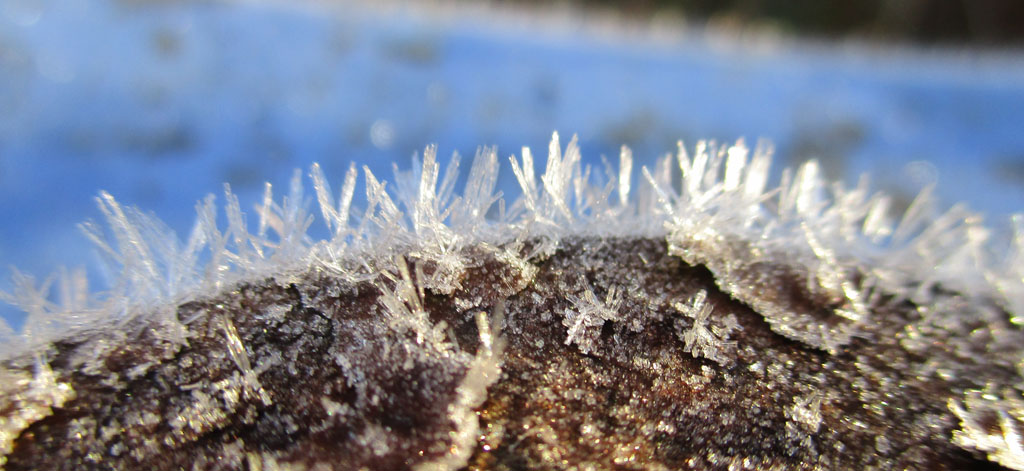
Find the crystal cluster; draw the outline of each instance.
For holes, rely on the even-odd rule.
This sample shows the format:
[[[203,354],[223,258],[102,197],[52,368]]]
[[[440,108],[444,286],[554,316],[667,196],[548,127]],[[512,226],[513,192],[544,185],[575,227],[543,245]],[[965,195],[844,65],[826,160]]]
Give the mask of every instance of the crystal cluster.
[[[120,278],[108,293],[92,295],[83,276],[65,272],[40,284],[16,272],[17,290],[4,296],[29,313],[21,333],[0,326],[0,461],[4,469],[417,470],[492,469],[1024,469],[1024,320],[1024,222],[1003,242],[962,206],[938,214],[926,191],[899,221],[891,221],[886,196],[823,181],[813,161],[784,174],[780,186],[768,188],[770,149],[700,143],[694,152],[665,157],[634,183],[632,155],[624,148],[617,170],[606,164],[603,175],[582,163],[575,141],[563,149],[555,134],[543,174],[537,175],[529,148],[510,164],[523,193],[509,203],[495,190],[499,168],[496,150],[484,149],[473,160],[464,189],[456,194],[458,156],[442,171],[432,147],[390,186],[364,169],[366,208],[353,207],[359,171],[351,167],[336,198],[318,167],[311,169],[316,201],[331,237],[317,242],[306,234],[312,222],[298,173],[285,197],[277,202],[269,186],[252,230],[229,188],[225,188],[227,227],[219,226],[213,196],[199,203],[196,227],[182,243],[157,221],[102,194],[98,201],[109,224],[84,226]]]

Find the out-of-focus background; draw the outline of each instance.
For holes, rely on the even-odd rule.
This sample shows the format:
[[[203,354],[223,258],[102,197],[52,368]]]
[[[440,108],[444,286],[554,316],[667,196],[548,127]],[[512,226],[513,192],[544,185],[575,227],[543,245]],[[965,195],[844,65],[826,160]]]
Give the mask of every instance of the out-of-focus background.
[[[578,135],[584,156],[599,164],[602,154],[614,160],[622,143],[631,146],[641,165],[674,150],[676,140],[769,138],[777,148],[776,168],[817,157],[828,175],[852,184],[862,172],[904,204],[923,187],[934,183],[945,202],[965,201],[995,221],[1024,208],[1024,5],[1010,0],[924,0],[906,1],[782,0],[582,2],[389,2],[137,0],[2,0],[0,10],[0,262],[42,278],[60,265],[95,266],[92,249],[74,224],[100,217],[92,198],[105,189],[123,202],[154,212],[181,236],[191,228],[196,202],[228,181],[247,209],[258,200],[264,181],[285,186],[292,172],[318,162],[337,181],[352,160],[390,178],[392,162],[406,169],[414,152],[436,142],[441,154],[473,155],[479,145],[497,145],[503,160],[526,144],[542,155],[553,130]],[[0,313],[17,328],[21,315],[2,307]],[[501,185],[514,194],[511,172],[504,172]],[[5,273],[0,290],[12,289]]]

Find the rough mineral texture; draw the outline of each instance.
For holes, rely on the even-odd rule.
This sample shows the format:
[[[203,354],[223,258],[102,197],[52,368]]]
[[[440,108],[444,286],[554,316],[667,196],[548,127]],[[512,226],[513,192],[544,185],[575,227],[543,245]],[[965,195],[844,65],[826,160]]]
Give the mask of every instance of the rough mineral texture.
[[[960,447],[953,438],[963,419],[955,413],[966,397],[978,427],[994,430],[1005,424],[1003,408],[980,414],[1019,377],[1008,351],[1020,349],[992,339],[1023,338],[1006,316],[981,319],[953,293],[936,288],[931,308],[881,295],[871,298],[867,319],[841,319],[853,333],[829,349],[796,340],[716,281],[714,266],[690,265],[670,252],[664,238],[563,238],[554,253],[513,260],[494,247],[462,248],[464,264],[447,293],[431,288],[427,280],[442,269],[407,252],[394,273],[352,281],[321,269],[242,283],[215,296],[179,304],[171,318],[155,316],[57,342],[44,354],[8,360],[1,368],[0,431],[13,433],[3,470],[453,469],[509,470],[694,469],[1002,469],[986,460],[983,447]],[[799,326],[835,322],[834,302],[810,294],[805,280],[783,265],[748,265],[744,293],[777,310],[790,305]],[[34,397],[32,383],[49,378],[60,397]],[[530,244],[516,249],[525,257]]]

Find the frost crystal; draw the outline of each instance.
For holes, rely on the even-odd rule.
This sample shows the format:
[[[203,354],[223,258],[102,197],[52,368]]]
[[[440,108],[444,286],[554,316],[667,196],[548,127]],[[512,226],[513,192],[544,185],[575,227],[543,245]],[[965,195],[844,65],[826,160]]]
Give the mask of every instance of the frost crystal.
[[[703,357],[721,364],[726,363],[729,358],[720,352],[733,344],[727,340],[730,333],[738,327],[735,317],[731,315],[727,316],[717,325],[709,325],[709,318],[713,310],[713,305],[706,302],[707,295],[706,291],[701,290],[686,304],[675,303],[673,306],[687,317],[692,318],[692,325],[681,333],[681,337],[685,344],[684,351],[692,354],[696,357]]]
[[[483,149],[472,159],[464,189],[457,193],[461,157],[441,165],[432,146],[388,183],[364,168],[349,167],[336,194],[318,165],[310,170],[314,196],[308,198],[298,171],[280,199],[269,184],[252,220],[226,186],[222,221],[213,195],[198,203],[196,224],[183,242],[154,218],[101,193],[97,201],[107,225],[82,225],[104,258],[113,283],[103,294],[93,294],[83,273],[62,271],[40,282],[14,271],[14,292],[0,294],[28,314],[20,333],[0,324],[0,464],[5,469],[242,469],[287,470],[370,469],[960,469],[996,465],[1024,470],[1024,222],[1016,215],[1012,235],[993,232],[963,205],[941,212],[925,190],[900,219],[891,219],[889,197],[871,193],[865,179],[852,188],[824,181],[813,161],[784,172],[780,186],[768,188],[771,147],[702,143],[641,169],[643,181],[633,182],[633,155],[623,147],[617,169],[606,162],[602,172],[583,164],[575,138],[564,147],[555,134],[541,174],[529,148],[508,160],[522,194],[510,198],[496,191],[500,161],[496,149]],[[307,232],[315,217],[306,202],[315,199],[329,238],[313,241]],[[356,191],[366,191],[366,207],[354,207]]]
[[[599,332],[606,322],[612,322],[621,320],[618,312],[622,301],[617,287],[613,286],[609,289],[603,302],[598,299],[584,277],[580,282],[584,287],[580,296],[568,294],[567,299],[572,303],[573,309],[567,310],[562,324],[568,328],[568,334],[564,344],[569,345],[574,343],[578,345],[582,353],[589,353],[596,341],[593,327]]]

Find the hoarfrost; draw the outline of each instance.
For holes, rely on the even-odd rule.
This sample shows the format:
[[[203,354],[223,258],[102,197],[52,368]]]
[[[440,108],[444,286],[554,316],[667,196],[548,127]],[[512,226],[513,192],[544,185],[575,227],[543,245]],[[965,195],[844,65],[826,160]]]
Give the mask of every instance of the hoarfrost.
[[[791,419],[802,427],[811,432],[818,432],[822,421],[821,412],[821,396],[813,392],[811,395],[804,397],[796,397],[792,406],[788,409],[787,414]]]
[[[1005,466],[1015,469],[1024,469],[1024,439],[1022,435],[1024,424],[1024,402],[1019,391],[1008,390],[1002,395],[997,391],[975,389],[967,392],[962,402],[951,398],[949,406],[960,421],[962,429],[954,432],[953,441],[959,445],[970,449],[974,449],[987,453],[989,458]]]
[[[619,308],[622,302],[618,286],[614,286],[609,289],[603,302],[598,299],[585,278],[581,277],[582,291],[580,295],[570,294],[566,298],[572,303],[573,309],[566,310],[565,316],[562,322],[568,329],[565,345],[576,344],[582,353],[589,353],[593,347],[601,327],[607,322],[620,321]],[[598,327],[596,334],[594,327]]]
[[[476,322],[479,333],[480,348],[470,365],[462,382],[456,389],[458,397],[448,408],[449,415],[456,427],[452,433],[452,444],[445,456],[434,461],[419,464],[414,468],[419,471],[439,471],[459,469],[467,464],[476,446],[478,439],[479,425],[476,410],[486,399],[487,388],[499,379],[501,372],[500,364],[505,342],[500,335],[501,326],[504,321],[504,304],[499,301],[490,320],[485,313],[481,312],[476,315]]]
[[[54,408],[59,408],[67,401],[75,397],[75,393],[70,384],[58,381],[49,366],[40,358],[36,358],[34,365],[34,374],[29,374],[22,371],[0,370],[0,408],[6,412],[0,419],[0,467],[7,462],[6,456],[13,448],[15,441],[23,430],[31,424],[51,415]]]
[[[861,180],[853,189],[825,181],[813,161],[785,173],[778,187],[768,188],[771,146],[703,142],[640,170],[646,182],[632,182],[633,154],[623,147],[617,169],[605,162],[603,180],[582,160],[575,137],[564,147],[555,133],[541,175],[529,148],[508,159],[522,195],[508,199],[498,191],[498,150],[484,147],[471,162],[465,187],[458,193],[459,155],[442,167],[432,146],[388,184],[362,167],[366,208],[353,207],[360,171],[350,166],[336,195],[316,164],[309,173],[329,239],[313,241],[307,232],[313,220],[298,171],[279,200],[268,183],[253,224],[229,187],[224,187],[223,227],[213,195],[197,203],[197,223],[182,242],[157,220],[102,193],[97,201],[107,226],[85,223],[82,229],[97,245],[112,280],[108,292],[93,296],[82,273],[63,271],[42,281],[14,271],[15,291],[2,296],[29,314],[20,333],[0,324],[0,449],[7,469],[180,469],[459,469],[608,469],[765,469],[957,469],[989,461],[1024,470],[1022,449],[1024,224],[1018,215],[1005,238],[962,205],[941,212],[926,189],[899,219],[890,219],[890,200]]]
[[[677,329],[681,330],[680,336],[685,344],[684,351],[698,357],[706,358],[720,364],[725,364],[729,362],[729,357],[722,352],[733,347],[734,343],[728,340],[731,332],[739,327],[736,320],[731,314],[724,317],[713,325],[708,321],[713,309],[713,305],[707,302],[707,292],[701,289],[686,304],[676,303],[672,306],[681,313],[692,320],[690,327],[685,328],[677,322]]]

